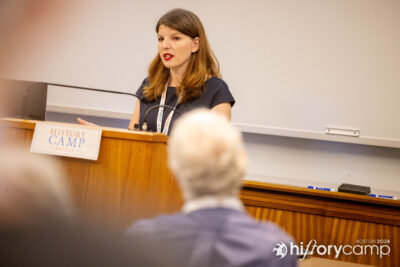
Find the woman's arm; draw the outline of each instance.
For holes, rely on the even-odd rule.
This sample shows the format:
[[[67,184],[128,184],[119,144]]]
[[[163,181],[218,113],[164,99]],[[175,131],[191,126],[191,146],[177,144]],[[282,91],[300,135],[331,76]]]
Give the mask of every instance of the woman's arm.
[[[77,120],[78,123],[82,125],[88,126],[92,126],[99,127],[99,125],[92,123],[88,121],[82,119],[78,117]]]
[[[222,103],[213,107],[211,110],[224,115],[229,119],[227,120],[231,120],[231,104],[229,103]]]
[[[140,110],[140,102],[138,99],[136,102],[135,108],[131,117],[131,121],[130,121],[128,129],[130,130],[134,130],[134,126],[135,124],[139,124]]]

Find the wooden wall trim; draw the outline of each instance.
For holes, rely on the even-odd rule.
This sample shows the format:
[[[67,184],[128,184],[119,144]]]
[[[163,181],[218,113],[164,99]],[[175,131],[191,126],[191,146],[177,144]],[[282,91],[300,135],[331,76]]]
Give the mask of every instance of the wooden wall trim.
[[[367,196],[346,193],[338,192],[330,192],[326,191],[309,189],[301,187],[294,186],[282,185],[270,183],[251,181],[245,180],[243,184],[243,188],[248,189],[256,190],[258,189],[262,191],[267,190],[278,192],[283,192],[287,193],[303,195],[316,196],[323,198],[336,199],[346,200],[356,202],[360,202],[372,204],[379,204],[387,206],[392,206],[400,208],[400,200],[395,200],[380,198],[375,198]]]
[[[262,183],[246,182],[241,192],[241,198],[244,204],[253,206],[300,212],[310,214],[334,217],[355,220],[398,226],[400,226],[400,204],[393,200],[388,200],[384,199],[376,201],[375,199],[371,200],[364,196],[346,196],[351,194],[324,192],[313,192],[315,190]]]

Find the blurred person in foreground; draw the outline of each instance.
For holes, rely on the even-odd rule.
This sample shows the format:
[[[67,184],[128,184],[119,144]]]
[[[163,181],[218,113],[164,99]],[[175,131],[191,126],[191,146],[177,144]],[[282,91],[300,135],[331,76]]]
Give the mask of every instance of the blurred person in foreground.
[[[296,266],[296,256],[288,255],[282,259],[276,256],[273,249],[279,241],[287,244],[293,240],[282,230],[271,223],[258,223],[247,214],[239,198],[242,179],[245,172],[247,160],[241,135],[224,116],[206,110],[200,109],[188,113],[178,120],[172,131],[169,141],[169,165],[173,174],[180,184],[185,201],[182,212],[175,215],[164,215],[152,220],[141,220],[132,225],[127,231],[127,236],[141,246],[136,249],[145,253],[152,250],[154,266],[277,266],[281,267]]]
[[[91,226],[86,226],[75,220],[75,214],[67,181],[64,176],[64,171],[54,157],[48,157],[28,152],[26,145],[23,150],[19,150],[3,129],[0,122],[0,266],[75,266],[97,266],[141,266],[129,247],[125,246],[119,239],[105,229],[98,229]],[[11,108],[15,105],[13,87],[9,84],[7,71],[10,65],[14,65],[13,56],[17,54],[34,52],[27,43],[25,37],[35,36],[35,32],[42,29],[43,25],[54,27],[58,26],[60,16],[67,16],[72,13],[70,7],[78,6],[76,1],[30,0],[6,0],[0,2],[0,118],[9,116]]]
[[[91,266],[143,266],[140,262],[140,255],[132,254],[131,244],[126,244],[117,236],[107,229],[91,225],[85,225],[75,219],[75,215],[67,182],[64,177],[62,168],[54,158],[44,156],[18,150],[14,148],[10,149],[4,148],[0,151],[0,266],[80,266],[84,267]]]
[[[28,266],[53,264],[61,262],[66,258],[59,255],[70,249],[66,237],[74,233],[73,224],[74,212],[68,188],[61,169],[57,162],[53,159],[23,151],[15,147],[3,147],[0,153],[0,266]]]
[[[58,163],[49,158],[20,150],[14,147],[4,147],[0,154],[0,227],[3,229],[7,228],[26,227],[35,227],[44,224],[48,225],[53,223],[60,222],[67,224],[71,223],[74,214],[69,192],[63,173]]]

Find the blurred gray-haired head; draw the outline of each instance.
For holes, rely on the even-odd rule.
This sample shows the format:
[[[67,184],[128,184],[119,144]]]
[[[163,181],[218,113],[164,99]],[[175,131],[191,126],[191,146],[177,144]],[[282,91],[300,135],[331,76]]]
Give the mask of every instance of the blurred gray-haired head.
[[[0,152],[0,224],[10,225],[36,225],[50,220],[54,220],[66,222],[71,221],[73,217],[73,209],[68,186],[61,168],[55,160],[44,156],[20,151],[17,149],[5,149]]]
[[[170,136],[169,143],[169,165],[172,171],[179,182],[184,196],[186,200],[190,200],[205,196],[225,197],[228,196],[238,196],[241,184],[247,165],[247,157],[244,148],[241,133],[235,128],[230,123],[225,116],[206,109],[197,109],[184,115],[176,122]]]

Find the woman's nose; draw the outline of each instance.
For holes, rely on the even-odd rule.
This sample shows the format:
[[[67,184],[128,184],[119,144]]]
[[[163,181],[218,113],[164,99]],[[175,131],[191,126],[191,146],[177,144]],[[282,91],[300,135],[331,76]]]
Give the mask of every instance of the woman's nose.
[[[162,42],[161,47],[165,49],[170,48],[170,42],[166,39],[165,38]]]

